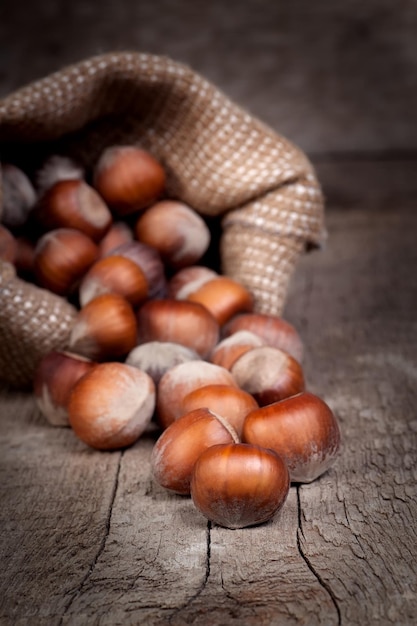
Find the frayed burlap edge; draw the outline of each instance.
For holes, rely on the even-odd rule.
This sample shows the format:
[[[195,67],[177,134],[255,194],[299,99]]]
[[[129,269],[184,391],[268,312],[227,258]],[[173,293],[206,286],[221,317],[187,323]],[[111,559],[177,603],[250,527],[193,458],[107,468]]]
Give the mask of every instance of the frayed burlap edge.
[[[76,315],[76,309],[62,298],[17,278],[12,265],[0,261],[0,366],[1,378],[16,387],[28,388],[31,383],[35,367],[42,356],[53,349],[62,349],[66,347],[72,325]]]

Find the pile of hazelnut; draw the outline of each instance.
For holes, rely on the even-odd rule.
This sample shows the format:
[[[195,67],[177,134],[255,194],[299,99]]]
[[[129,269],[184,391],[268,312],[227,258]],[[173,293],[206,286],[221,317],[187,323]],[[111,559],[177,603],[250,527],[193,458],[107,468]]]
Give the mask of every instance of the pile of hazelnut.
[[[285,502],[291,482],[311,482],[328,469],[340,448],[340,431],[334,414],[324,401],[306,390],[302,366],[303,343],[294,327],[282,318],[253,312],[253,296],[243,285],[200,263],[209,246],[211,234],[205,220],[186,204],[164,197],[166,177],[162,165],[148,152],[133,146],[113,146],[104,151],[89,177],[69,158],[50,157],[37,174],[36,190],[24,172],[14,165],[2,165],[4,201],[3,223],[0,227],[0,257],[15,264],[19,275],[70,300],[79,307],[66,350],[49,352],[38,365],[33,390],[40,410],[52,425],[70,425],[76,436],[91,447],[101,450],[122,449],[135,443],[153,421],[161,430],[151,456],[153,476],[160,485],[178,494],[191,495],[195,505],[209,520],[231,529],[262,523],[272,518]]]

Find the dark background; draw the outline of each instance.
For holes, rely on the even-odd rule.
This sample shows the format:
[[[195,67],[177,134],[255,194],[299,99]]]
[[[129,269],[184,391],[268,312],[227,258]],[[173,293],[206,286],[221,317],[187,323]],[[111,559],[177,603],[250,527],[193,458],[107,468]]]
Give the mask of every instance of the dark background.
[[[188,64],[212,81],[233,99],[302,147],[317,163],[335,159],[411,159],[417,151],[417,0],[299,0],[243,0],[239,2],[188,0],[101,0],[39,0],[22,3],[15,0],[0,0],[0,97],[67,64],[107,51],[129,49],[163,54]]]

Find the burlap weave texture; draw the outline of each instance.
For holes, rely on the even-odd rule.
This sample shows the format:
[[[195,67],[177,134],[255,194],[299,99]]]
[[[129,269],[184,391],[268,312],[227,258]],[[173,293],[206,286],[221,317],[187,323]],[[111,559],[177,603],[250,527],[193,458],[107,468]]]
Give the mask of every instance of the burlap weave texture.
[[[90,171],[105,147],[119,143],[137,144],[150,151],[163,165],[167,173],[166,195],[188,203],[203,216],[222,216],[222,235],[220,247],[223,272],[243,282],[254,293],[257,311],[280,314],[284,306],[288,283],[299,255],[306,245],[320,245],[325,236],[322,194],[311,164],[299,149],[232,101],[208,81],[187,67],[170,59],[144,53],[128,52],[101,55],[66,68],[15,92],[0,102],[0,139],[1,159],[20,162],[27,168],[33,168],[47,154],[66,154],[75,157]],[[16,334],[11,342],[16,349],[11,352],[10,342],[3,343],[12,318],[19,313],[25,332],[31,333],[31,318],[21,314],[20,302],[10,306],[10,297],[0,285],[0,324],[2,343],[0,347],[0,376],[19,384],[27,382],[40,351],[34,347],[30,365],[22,366],[22,377],[10,376],[7,365],[11,358],[16,363],[27,361],[31,346],[25,345],[24,353],[19,355]],[[53,313],[42,339],[42,352],[51,348],[56,341],[55,330],[63,322]],[[63,307],[68,320],[74,312],[66,302]],[[39,345],[39,329],[33,333],[34,344]],[[8,290],[19,279],[10,278]],[[36,290],[32,285],[26,285],[24,291]]]

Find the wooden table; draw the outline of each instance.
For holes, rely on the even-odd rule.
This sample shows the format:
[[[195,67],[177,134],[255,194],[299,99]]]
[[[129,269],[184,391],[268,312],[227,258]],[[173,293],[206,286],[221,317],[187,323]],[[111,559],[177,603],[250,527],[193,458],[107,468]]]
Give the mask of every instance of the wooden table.
[[[322,163],[321,172],[332,182],[327,219],[329,239],[326,249],[303,257],[293,280],[285,316],[298,328],[306,345],[305,371],[309,389],[324,398],[338,415],[343,433],[343,451],[334,467],[313,484],[293,487],[283,510],[272,522],[258,527],[232,531],[207,523],[189,499],[169,494],[153,482],[148,462],[155,435],[149,434],[125,452],[102,453],[89,449],[68,430],[47,426],[29,395],[2,392],[0,419],[0,510],[1,522],[0,625],[148,625],[171,624],[280,626],[416,624],[416,584],[417,282],[417,214],[415,208],[415,163],[397,164],[395,178],[388,163],[339,166],[336,171]],[[356,190],[348,197],[343,190]]]

